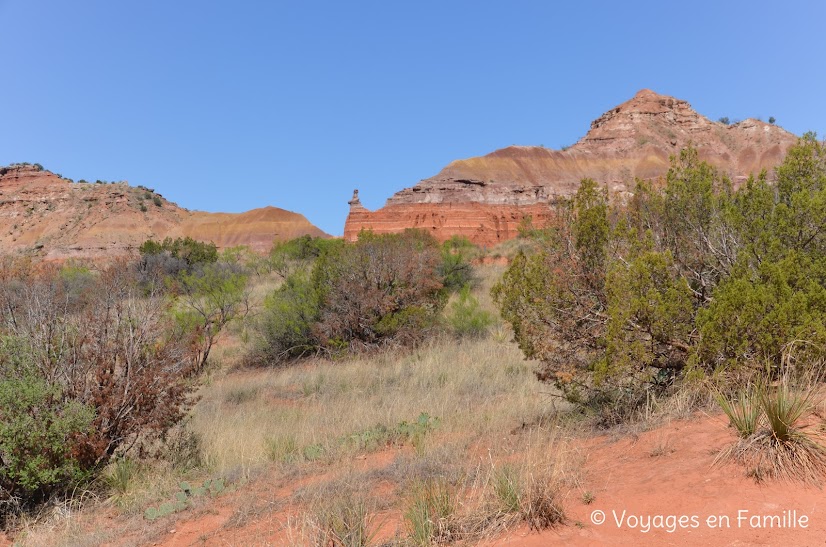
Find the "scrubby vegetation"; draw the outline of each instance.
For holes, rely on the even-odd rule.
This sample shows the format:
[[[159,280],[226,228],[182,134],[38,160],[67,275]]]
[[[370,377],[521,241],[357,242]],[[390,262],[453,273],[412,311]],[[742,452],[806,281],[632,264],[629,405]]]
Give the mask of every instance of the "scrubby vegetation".
[[[284,283],[268,296],[257,329],[257,354],[253,357],[260,362],[276,363],[313,353],[336,355],[346,352],[354,353],[386,347],[411,346],[419,343],[435,330],[451,287],[459,287],[471,280],[472,270],[465,257],[466,243],[452,241],[442,247],[427,233],[409,230],[402,234],[376,235],[365,231],[353,245],[304,238],[276,247],[271,256],[274,269],[284,277]]]
[[[555,384],[569,400],[601,413],[606,422],[620,421],[655,397],[670,392],[675,385],[694,379],[711,378],[734,381],[764,368],[766,362],[776,371],[786,344],[805,339],[809,358],[819,357],[824,346],[826,237],[821,230],[826,222],[826,151],[813,135],[805,136],[776,171],[777,183],[769,184],[765,172],[734,191],[730,181],[698,158],[696,150],[686,149],[674,160],[662,188],[640,182],[629,204],[610,204],[604,192],[592,181],[585,180],[575,197],[559,204],[557,224],[542,231],[537,253],[519,253],[494,292],[503,315],[514,327],[516,340],[526,355],[544,362],[539,378]]]
[[[97,272],[70,262],[60,268],[7,258],[0,265],[0,305],[3,311],[0,332],[0,521],[47,500],[58,498],[93,484],[111,462],[124,462],[127,455],[150,453],[167,441],[167,433],[186,417],[211,348],[222,328],[244,312],[246,276],[231,264],[217,261],[215,247],[188,240],[167,240],[161,244],[145,243],[145,259],[137,263],[118,261]],[[161,254],[182,264],[171,274],[164,270],[164,261],[148,262],[147,257]]]
[[[598,183],[585,179],[575,197],[557,202],[554,224],[540,228],[525,220],[518,239],[494,251],[513,258],[508,266],[471,267],[482,251],[459,237],[440,244],[427,233],[413,230],[393,235],[362,234],[355,243],[306,236],[275,245],[267,257],[243,248],[224,249],[188,238],[144,242],[138,260],[93,270],[78,264],[50,267],[8,261],[0,269],[0,514],[6,519],[86,489],[102,493],[110,506],[141,521],[131,529],[170,530],[169,521],[265,475],[271,498],[260,504],[243,496],[225,528],[289,508],[289,517],[276,527],[293,544],[341,545],[466,543],[489,538],[513,526],[540,530],[576,520],[577,508],[598,498],[583,485],[581,447],[570,424],[624,425],[667,407],[690,410],[694,400],[716,399],[736,434],[717,462],[737,461],[757,480],[793,478],[818,484],[826,471],[819,413],[826,323],[826,149],[810,134],[791,150],[771,181],[766,172],[736,187],[689,148],[676,157],[663,182],[639,184],[627,202],[611,201]],[[668,458],[672,451],[667,438],[646,449],[646,457]]]
[[[0,502],[0,508],[24,507],[68,490],[102,469],[113,457],[160,436],[183,417],[189,405],[194,384],[188,380],[195,364],[189,349],[191,333],[179,331],[170,313],[170,302],[157,292],[144,293],[137,285],[134,271],[124,264],[116,264],[93,276],[5,262],[0,270],[0,300],[4,312],[0,332],[0,398],[4,403],[0,408]]]

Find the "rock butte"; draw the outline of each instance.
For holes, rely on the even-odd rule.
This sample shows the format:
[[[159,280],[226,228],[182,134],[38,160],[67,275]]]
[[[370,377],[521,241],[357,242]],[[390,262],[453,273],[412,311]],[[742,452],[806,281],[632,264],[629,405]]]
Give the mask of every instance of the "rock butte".
[[[669,158],[691,143],[698,149],[700,157],[730,176],[736,185],[764,169],[770,171],[782,161],[788,148],[797,141],[797,137],[777,126],[750,119],[731,125],[714,122],[694,111],[687,102],[645,89],[639,92],[630,100],[610,110],[591,123],[591,128],[581,140],[565,150],[557,151],[535,146],[510,146],[483,156],[452,162],[439,173],[393,195],[380,210],[370,211],[362,206],[356,190],[350,204],[350,211],[345,224],[344,239],[355,240],[362,229],[383,233],[399,232],[407,228],[424,228],[442,241],[456,235],[466,236],[476,244],[488,246],[516,237],[521,220],[530,214],[535,225],[540,225],[550,218],[552,205],[556,199],[573,195],[583,178],[591,178],[604,185],[612,196],[627,194],[633,187],[635,179],[654,180],[664,175],[670,166]]]
[[[110,259],[134,253],[139,245],[150,238],[190,236],[201,241],[213,241],[220,249],[243,244],[259,252],[267,252],[275,240],[284,240],[306,235],[329,237],[301,215],[274,207],[267,207],[237,214],[188,211],[154,193],[147,197],[147,190],[124,183],[106,184],[73,183],[50,172],[31,165],[15,165],[0,168],[0,248],[3,253],[33,256],[49,260],[84,259]],[[154,204],[155,195],[162,205]]]

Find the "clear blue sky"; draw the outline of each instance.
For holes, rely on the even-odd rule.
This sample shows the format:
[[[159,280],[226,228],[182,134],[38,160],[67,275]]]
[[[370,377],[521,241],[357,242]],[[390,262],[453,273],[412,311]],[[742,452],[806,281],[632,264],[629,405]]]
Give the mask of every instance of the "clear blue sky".
[[[76,0],[0,0],[0,163],[35,162],[73,179],[121,179],[155,188],[166,197],[190,209],[237,212],[270,204],[299,212],[330,234],[341,234],[351,192],[358,186],[365,206],[377,208],[394,192],[434,174],[451,160],[478,155],[512,144],[542,144],[553,149],[579,140],[595,117],[645,87],[687,100],[710,119],[776,116],[779,124],[798,135],[809,130],[826,133],[826,43],[826,3],[819,1],[566,2],[538,1],[352,1]]]

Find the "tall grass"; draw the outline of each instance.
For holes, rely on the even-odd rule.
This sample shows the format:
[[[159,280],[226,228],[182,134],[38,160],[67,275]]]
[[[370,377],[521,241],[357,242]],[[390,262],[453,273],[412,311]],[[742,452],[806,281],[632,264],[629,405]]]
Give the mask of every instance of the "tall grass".
[[[404,519],[409,527],[411,540],[416,546],[425,547],[438,543],[447,543],[460,537],[456,519],[456,502],[450,486],[443,480],[428,480],[430,481],[415,484],[412,489],[412,494],[408,509],[404,514]]]
[[[506,431],[523,422],[530,422],[548,411],[549,401],[534,376],[532,363],[524,361],[518,349],[505,342],[484,339],[468,341],[436,340],[416,350],[400,355],[382,355],[336,363],[314,360],[290,369],[260,370],[230,374],[202,390],[202,397],[193,414],[192,427],[201,439],[206,461],[214,471],[222,473],[241,468],[246,470],[269,463],[273,453],[273,439],[292,439],[299,449],[312,445],[321,445],[329,458],[343,457],[352,452],[339,440],[381,426],[391,430],[402,422],[413,422],[423,413],[439,419],[435,436],[472,441]],[[255,387],[259,397],[243,401],[234,395]]]

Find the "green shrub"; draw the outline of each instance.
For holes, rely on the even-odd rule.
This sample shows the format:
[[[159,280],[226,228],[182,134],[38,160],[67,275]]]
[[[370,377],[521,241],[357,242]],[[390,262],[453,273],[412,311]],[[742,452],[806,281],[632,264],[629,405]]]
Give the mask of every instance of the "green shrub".
[[[807,431],[804,422],[817,405],[819,386],[813,382],[797,386],[792,383],[789,376],[785,375],[775,385],[763,378],[756,383],[745,398],[748,403],[734,402],[723,397],[717,400],[738,432],[739,439],[735,444],[725,449],[718,455],[716,462],[733,459],[746,466],[749,474],[759,481],[765,479],[795,479],[819,485],[826,474],[826,448],[821,435]],[[731,408],[737,409],[740,404],[740,409],[732,413]]]
[[[730,424],[737,432],[740,437],[745,439],[751,437],[757,430],[760,423],[761,413],[761,407],[756,388],[750,387],[739,391],[733,398],[727,397],[721,393],[718,393],[715,398],[718,404],[729,419]]]
[[[165,253],[169,253],[172,257],[184,259],[189,264],[217,262],[218,258],[217,246],[213,243],[207,243],[195,240],[188,236],[187,237],[174,239],[167,237],[161,243],[150,239],[143,243],[139,248],[140,255],[155,255]]]
[[[441,263],[438,269],[438,273],[445,288],[450,291],[456,291],[473,282],[473,270],[470,260],[477,253],[477,249],[466,237],[454,236],[442,244],[441,251]]]
[[[182,333],[196,333],[192,340],[195,353],[196,371],[201,371],[206,364],[212,348],[222,331],[229,323],[246,315],[248,308],[247,278],[244,274],[237,272],[229,265],[218,263],[204,263],[195,273],[182,272],[178,279],[178,306],[175,310],[174,316],[179,329]]]
[[[434,326],[445,303],[445,294],[437,272],[440,261],[439,245],[431,235],[417,230],[408,230],[401,234],[374,235],[363,231],[356,243],[337,247],[319,256],[313,268],[312,281],[321,302],[319,318],[315,329],[322,344],[329,348],[343,347],[353,350],[371,349],[387,345],[412,345],[423,339]]]
[[[479,301],[471,294],[470,285],[465,285],[460,291],[456,300],[450,304],[446,320],[448,325],[455,336],[460,337],[480,337],[486,335],[495,320],[493,314],[481,308]]]
[[[537,373],[540,380],[554,383],[569,400],[613,423],[635,415],[655,396],[666,395],[690,372],[698,377],[719,373],[722,378],[744,378],[767,362],[772,375],[778,373],[784,348],[796,340],[805,341],[806,355],[800,362],[813,362],[823,356],[826,345],[826,220],[826,147],[808,133],[792,148],[776,171],[777,184],[771,185],[765,172],[735,190],[728,178],[700,159],[696,150],[689,147],[673,158],[662,189],[640,182],[628,204],[610,203],[605,191],[593,181],[584,180],[574,198],[557,203],[553,224],[531,234],[536,244],[517,255],[492,293],[504,319],[512,324],[516,340],[526,357],[543,362]]]
[[[161,439],[167,431],[184,417],[193,400],[190,395],[197,385],[191,377],[190,333],[175,332],[167,300],[157,295],[147,295],[138,287],[132,266],[119,262],[92,275],[83,268],[68,265],[61,268],[9,261],[0,263],[0,300],[4,308],[14,313],[0,315],[0,499],[18,499],[24,507],[67,492],[70,487],[104,469],[111,459],[125,456],[129,450]],[[7,506],[0,502],[0,520]]]
[[[263,312],[256,325],[256,330],[259,335],[255,359],[265,363],[276,363],[309,354],[319,349],[320,344],[314,333],[313,328],[319,317],[320,311],[320,301],[317,290],[306,272],[297,272],[287,278],[283,284],[265,299]]]
[[[0,452],[2,459],[0,470],[0,492],[29,501],[39,501],[57,491],[64,490],[89,476],[90,469],[81,464],[73,455],[80,438],[89,433],[94,415],[94,409],[74,401],[65,400],[59,389],[30,374],[19,377],[7,377],[0,379]]]
[[[392,345],[410,345],[418,342],[434,329],[446,299],[437,271],[440,259],[439,246],[431,235],[413,230],[402,234],[374,235],[365,232],[355,244],[326,244],[313,264],[311,272],[307,272],[308,265],[296,268],[286,276],[284,284],[266,298],[264,312],[257,326],[259,341],[256,359],[277,362],[319,351],[335,354],[347,351],[358,351]],[[325,241],[305,239],[304,242]]]
[[[274,244],[268,258],[269,267],[283,278],[286,278],[295,271],[308,268],[310,263],[323,254],[343,245],[343,240],[314,237],[305,235],[294,239]]]

